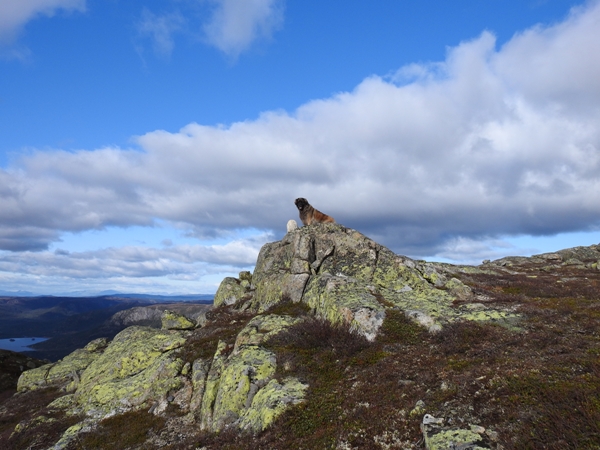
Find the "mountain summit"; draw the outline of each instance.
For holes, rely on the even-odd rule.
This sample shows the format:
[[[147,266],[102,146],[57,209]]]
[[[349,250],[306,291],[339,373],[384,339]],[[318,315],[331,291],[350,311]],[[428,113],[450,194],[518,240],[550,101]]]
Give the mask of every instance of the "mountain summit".
[[[43,441],[43,448],[63,449],[244,448],[340,448],[432,448],[592,448],[599,443],[600,352],[599,321],[600,249],[595,245],[527,258],[506,258],[474,267],[416,261],[394,253],[360,233],[338,224],[317,224],[292,230],[280,241],[267,244],[261,249],[254,272],[223,280],[216,295],[213,309],[192,319],[168,310],[162,315],[160,327],[131,326],[110,340],[99,338],[57,362],[23,372],[18,382],[18,393],[3,403],[0,439],[10,448],[25,448]]]

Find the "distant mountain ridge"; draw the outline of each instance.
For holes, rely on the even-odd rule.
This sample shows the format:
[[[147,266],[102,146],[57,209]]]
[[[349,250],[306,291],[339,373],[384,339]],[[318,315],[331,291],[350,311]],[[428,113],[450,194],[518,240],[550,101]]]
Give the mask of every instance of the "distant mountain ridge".
[[[108,297],[142,299],[158,299],[161,301],[184,301],[207,300],[212,300],[215,294],[196,294],[174,295],[154,294],[132,293],[125,293],[113,290],[108,290],[97,292],[74,291],[65,293],[49,294],[41,294],[28,291],[12,291],[0,290],[0,297],[59,297],[82,298]]]

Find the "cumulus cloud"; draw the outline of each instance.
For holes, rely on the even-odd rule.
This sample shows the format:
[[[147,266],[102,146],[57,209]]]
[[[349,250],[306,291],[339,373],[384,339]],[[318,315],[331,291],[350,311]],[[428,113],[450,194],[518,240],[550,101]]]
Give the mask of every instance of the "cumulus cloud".
[[[216,5],[211,18],[204,26],[204,32],[209,43],[230,56],[235,57],[248,48],[255,41],[260,38],[269,38],[281,25],[283,20],[282,5],[282,0],[211,0]]]
[[[57,11],[63,10],[68,11],[85,11],[86,0],[2,0],[0,3],[0,44],[3,41],[12,40],[21,28],[29,21],[39,15],[53,16]]]
[[[533,234],[537,235],[590,229],[600,224],[600,27],[600,1],[575,10],[562,23],[549,27],[536,27],[517,35],[500,49],[489,31],[449,50],[445,61],[402,68],[394,75],[368,77],[352,91],[306,103],[292,113],[266,112],[256,119],[215,127],[192,123],[175,132],[155,130],[137,138],[137,149],[107,148],[80,152],[44,151],[31,153],[9,168],[0,171],[0,244],[4,250],[39,249],[49,245],[61,232],[103,228],[109,226],[151,225],[158,218],[200,235],[247,227],[283,231],[287,220],[298,215],[292,200],[300,195],[342,223],[359,230],[403,254],[429,256],[444,252],[454,255],[468,243],[505,235]],[[198,258],[213,257],[206,249]]]

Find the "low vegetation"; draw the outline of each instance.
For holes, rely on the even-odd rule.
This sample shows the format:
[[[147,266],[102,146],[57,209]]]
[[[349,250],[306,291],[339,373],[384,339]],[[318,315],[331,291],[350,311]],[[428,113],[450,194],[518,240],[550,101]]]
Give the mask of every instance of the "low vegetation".
[[[488,446],[499,449],[600,449],[600,270],[559,266],[548,272],[541,267],[524,262],[508,271],[500,270],[481,273],[460,272],[457,276],[474,291],[473,302],[501,305],[523,315],[517,329],[491,323],[455,322],[434,335],[407,319],[402,311],[389,309],[379,335],[373,343],[348,330],[313,317],[304,305],[284,301],[268,312],[305,317],[302,321],[264,344],[277,355],[277,379],[293,375],[309,385],[306,401],[287,410],[264,432],[252,436],[230,429],[217,433],[200,432],[196,423],[172,411],[162,419],[140,411],[107,419],[72,443],[70,449],[118,448],[123,449],[330,449],[423,449],[420,423],[425,412],[445,419],[445,424],[468,428],[473,424],[484,428]],[[50,391],[39,391],[10,398],[1,405],[0,440],[3,448],[45,448],[77,419],[57,416],[43,408],[57,393]],[[181,353],[187,362],[212,356],[220,339],[232,345],[237,334],[254,315],[243,311],[243,305],[217,308],[210,312],[208,325],[193,332]],[[10,438],[16,425],[42,415],[55,419],[48,423],[35,424]]]

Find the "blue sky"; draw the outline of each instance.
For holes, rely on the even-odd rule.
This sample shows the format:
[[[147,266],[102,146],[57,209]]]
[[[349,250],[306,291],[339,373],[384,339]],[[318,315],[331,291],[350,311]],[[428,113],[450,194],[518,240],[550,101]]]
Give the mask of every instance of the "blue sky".
[[[212,293],[224,277],[252,267],[262,244],[283,237],[287,220],[298,216],[292,201],[301,195],[343,224],[363,232],[402,255],[467,264],[509,255],[527,255],[600,242],[600,5],[599,1],[533,0],[390,1],[234,0],[4,0],[0,5],[0,291],[27,291],[42,294],[112,290],[165,294]]]

